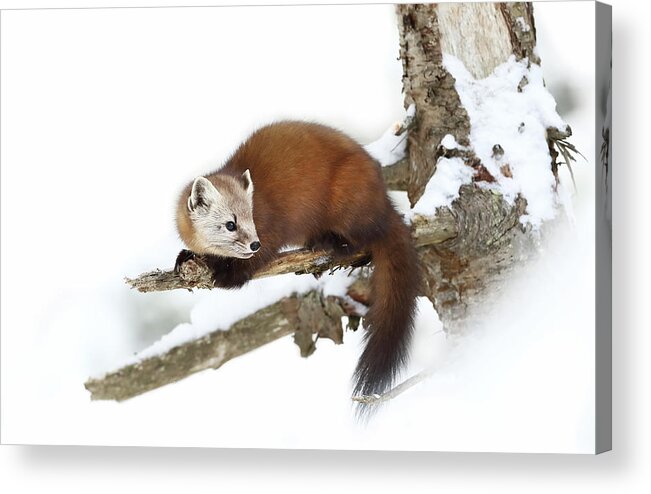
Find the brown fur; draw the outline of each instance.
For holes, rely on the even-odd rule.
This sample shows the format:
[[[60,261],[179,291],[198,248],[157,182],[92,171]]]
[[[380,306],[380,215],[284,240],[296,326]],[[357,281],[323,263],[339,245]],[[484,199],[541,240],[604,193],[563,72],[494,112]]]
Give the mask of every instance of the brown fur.
[[[391,384],[399,369],[406,360],[420,278],[417,257],[407,228],[393,207],[388,197],[379,166],[358,143],[339,131],[317,124],[290,121],[273,124],[259,129],[244,142],[222,168],[206,177],[219,189],[224,176],[238,177],[248,168],[253,182],[253,217],[261,245],[260,250],[250,259],[207,257],[214,271],[216,284],[228,288],[240,286],[251,278],[252,274],[275,258],[279,249],[286,245],[301,245],[330,248],[342,254],[364,249],[371,251],[375,267],[372,281],[371,306],[364,323],[368,330],[366,346],[356,370],[355,392],[365,394],[384,392]],[[179,200],[177,220],[180,235],[189,248],[193,249],[193,226],[188,217],[186,203],[190,190],[188,185]]]

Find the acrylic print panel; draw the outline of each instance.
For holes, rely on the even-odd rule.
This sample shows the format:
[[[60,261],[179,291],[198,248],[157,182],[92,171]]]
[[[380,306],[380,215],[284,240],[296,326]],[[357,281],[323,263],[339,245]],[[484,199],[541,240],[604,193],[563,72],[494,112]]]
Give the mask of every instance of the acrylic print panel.
[[[416,104],[417,127],[406,126],[398,24],[406,22],[391,5],[374,5],[1,11],[2,174],[2,443],[224,447],[595,453],[595,170],[601,170],[595,150],[595,4],[583,2],[535,3],[534,13],[540,69],[505,57],[487,74],[465,63],[480,30],[467,34],[463,22],[446,24],[449,37],[463,36],[443,49],[445,66],[470,120],[469,139],[452,127],[439,140],[446,149],[431,180],[410,195],[422,199],[413,210],[405,192],[391,192],[391,198],[409,223],[446,216],[435,207],[453,207],[462,185],[468,190],[489,190],[507,205],[523,194],[531,206],[515,225],[529,241],[526,259],[493,284],[485,306],[459,324],[452,324],[442,299],[419,297],[409,359],[397,382],[420,374],[421,381],[383,404],[365,424],[355,419],[350,380],[364,344],[363,329],[343,331],[343,344],[307,333],[317,350],[304,359],[290,334],[230,360],[216,370],[190,371],[221,364],[224,352],[184,364],[189,376],[123,401],[93,400],[84,383],[135,363],[155,378],[173,369],[146,364],[180,345],[182,349],[217,330],[228,330],[292,294],[302,300],[308,291],[343,297],[355,311],[366,309],[349,298],[347,269],[319,277],[289,274],[254,280],[237,290],[183,290],[143,293],[130,289],[123,280],[156,268],[170,269],[183,245],[175,229],[177,198],[186,183],[219,167],[254,129],[285,118],[318,122],[341,129],[385,165],[414,150],[395,131],[394,122],[402,122],[414,138],[425,123]],[[543,125],[568,123],[573,130],[568,142],[584,155],[573,162],[574,186],[566,165],[560,165],[558,187],[552,175]],[[535,32],[522,16],[514,24],[525,36]],[[464,160],[469,152],[481,158],[483,167],[470,168]],[[440,18],[454,19],[454,4]],[[517,87],[526,74],[529,87]],[[525,125],[512,127],[516,115]]]

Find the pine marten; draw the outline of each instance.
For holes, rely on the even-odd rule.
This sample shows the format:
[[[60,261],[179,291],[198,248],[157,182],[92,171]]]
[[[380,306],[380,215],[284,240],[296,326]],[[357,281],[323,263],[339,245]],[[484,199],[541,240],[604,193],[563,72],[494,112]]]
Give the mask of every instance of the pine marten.
[[[314,123],[287,121],[272,124],[257,130],[239,147],[222,168],[187,185],[179,198],[176,219],[181,238],[190,250],[180,251],[175,268],[194,255],[200,255],[212,271],[215,285],[224,288],[237,288],[249,281],[254,273],[278,257],[280,249],[288,245],[302,245],[315,249],[326,249],[343,256],[360,251],[370,251],[374,267],[371,279],[371,305],[365,317],[365,347],[357,365],[354,377],[354,395],[383,393],[391,386],[398,371],[406,363],[421,279],[416,251],[411,241],[409,230],[391,203],[378,164],[358,143],[338,130]]]

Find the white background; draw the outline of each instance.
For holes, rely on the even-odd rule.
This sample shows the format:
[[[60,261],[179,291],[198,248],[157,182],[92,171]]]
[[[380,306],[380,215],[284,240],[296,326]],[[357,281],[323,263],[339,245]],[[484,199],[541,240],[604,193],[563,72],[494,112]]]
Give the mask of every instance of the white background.
[[[119,473],[125,473],[123,480],[140,489],[158,479],[167,489],[196,488],[193,484],[230,491],[244,490],[245,480],[255,482],[252,491],[271,491],[271,479],[285,482],[284,492],[322,487],[324,491],[336,484],[354,488],[379,482],[378,492],[397,488],[408,491],[411,486],[449,490],[454,486],[465,485],[469,492],[494,486],[504,492],[523,490],[546,492],[563,486],[573,493],[584,488],[630,491],[643,474],[644,459],[639,454],[648,431],[639,419],[649,412],[639,380],[649,372],[643,368],[642,360],[647,336],[641,333],[643,318],[641,300],[644,294],[643,276],[648,265],[642,257],[645,242],[633,239],[633,227],[641,231],[647,222],[639,213],[645,209],[636,201],[643,197],[644,169],[634,157],[641,156],[632,145],[633,141],[644,142],[642,122],[618,131],[635,109],[641,110],[645,101],[628,89],[640,83],[632,73],[642,58],[633,51],[642,44],[628,24],[633,15],[625,23],[615,10],[614,34],[616,107],[615,116],[615,157],[617,163],[636,163],[617,174],[615,185],[614,283],[615,441],[616,453],[596,458],[551,456],[410,454],[369,453],[241,451],[210,451],[188,450],[180,452],[154,450],[66,448],[15,448],[10,454],[7,447],[2,448],[2,482],[17,480],[12,491],[29,490],[36,487],[33,482],[46,481],[51,489],[57,477],[82,485],[92,480],[107,492],[118,488]]]

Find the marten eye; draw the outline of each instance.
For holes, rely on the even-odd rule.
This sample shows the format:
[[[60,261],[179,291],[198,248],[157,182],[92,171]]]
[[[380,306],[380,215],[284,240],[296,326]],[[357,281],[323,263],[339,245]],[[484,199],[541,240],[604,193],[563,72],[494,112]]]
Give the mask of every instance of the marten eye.
[[[225,225],[227,230],[232,232],[236,230],[236,224],[232,221],[228,221]]]

